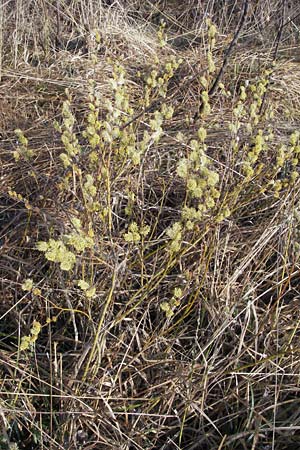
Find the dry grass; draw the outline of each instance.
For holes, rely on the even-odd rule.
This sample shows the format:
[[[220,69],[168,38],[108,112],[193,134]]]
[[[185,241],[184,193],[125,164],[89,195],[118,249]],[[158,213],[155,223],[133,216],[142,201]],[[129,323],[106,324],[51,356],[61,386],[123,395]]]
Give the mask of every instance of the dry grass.
[[[207,130],[208,156],[220,177],[222,200],[230,203],[232,215],[219,223],[208,216],[185,239],[181,252],[169,260],[165,229],[178,220],[186,197],[186,186],[176,173],[176,163],[189,152],[189,139],[195,137],[199,124],[188,122],[186,116],[193,117],[199,105],[199,76],[206,68],[203,14],[208,12],[220,27],[215,60],[219,69],[238,21],[242,2],[230,2],[236,6],[230,11],[229,2],[203,1],[96,2],[89,0],[56,2],[12,0],[1,5],[2,47],[0,98],[1,147],[0,152],[0,413],[1,432],[0,449],[11,449],[214,450],[290,450],[299,448],[300,436],[299,382],[300,378],[299,331],[300,323],[299,260],[298,256],[299,222],[295,214],[299,207],[299,181],[282,191],[278,199],[272,192],[262,192],[263,176],[253,179],[235,194],[237,184],[244,178],[237,160],[231,152],[228,124],[232,122],[232,108],[240,85],[246,81],[254,82],[272,59],[280,15],[281,1],[252,1],[247,23],[221,81],[233,92],[233,98],[223,98],[219,91],[212,98],[213,113],[201,122]],[[107,234],[97,214],[93,216],[97,248],[81,257],[74,279],[88,272],[96,289],[96,297],[88,300],[69,276],[36,250],[36,243],[70,230],[70,217],[81,212],[82,201],[78,185],[64,193],[58,188],[64,173],[58,156],[65,149],[52,121],[61,121],[61,106],[66,97],[65,88],[71,92],[78,136],[83,128],[88,106],[88,79],[94,79],[103,99],[111,99],[111,78],[113,61],[121,60],[126,69],[131,102],[139,113],[144,86],[136,72],[146,73],[170,60],[170,54],[182,57],[183,63],[170,82],[167,102],[175,106],[175,115],[166,123],[161,141],[150,148],[138,169],[122,170],[112,182],[112,227]],[[292,131],[299,129],[299,63],[299,7],[294,0],[284,16],[293,18],[285,28],[265,104],[274,107],[274,118],[262,126],[272,126],[274,151],[282,143],[287,144]],[[128,197],[128,185],[136,195],[132,216],[136,222],[149,224],[151,231],[144,245],[129,246],[122,238],[129,222],[124,212]],[[15,161],[16,128],[21,128],[35,153],[34,159]],[[160,306],[163,301],[169,301],[176,286],[183,288],[180,303],[172,317],[167,319]],[[20,351],[21,337],[29,335],[34,319],[43,325],[36,343],[26,351]],[[166,20],[169,42],[161,49],[156,33],[160,18]],[[140,116],[132,125],[139,136],[147,126],[151,112]],[[266,177],[274,162],[274,156],[271,150],[264,158]],[[33,279],[38,292],[21,290],[25,279]],[[185,144],[178,141],[177,132],[182,130],[188,138]],[[12,197],[8,190],[14,190],[30,203]],[[100,45],[95,40],[95,30],[101,33]]]

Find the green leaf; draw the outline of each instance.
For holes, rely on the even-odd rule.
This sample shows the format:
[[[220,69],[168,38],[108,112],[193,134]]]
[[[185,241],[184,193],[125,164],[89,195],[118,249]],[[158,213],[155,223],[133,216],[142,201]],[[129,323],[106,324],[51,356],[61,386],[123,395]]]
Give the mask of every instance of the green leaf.
[[[90,284],[83,280],[78,280],[77,284],[83,291],[87,291],[88,290],[90,286],[88,285]]]
[[[29,293],[32,289],[33,287],[33,280],[31,279],[26,279],[22,285],[21,287],[23,291],[29,291]]]
[[[46,252],[48,249],[48,243],[44,241],[39,241],[36,246],[37,250],[44,252]]]
[[[90,287],[85,293],[87,298],[91,298],[95,296],[96,292],[96,288],[94,287]]]

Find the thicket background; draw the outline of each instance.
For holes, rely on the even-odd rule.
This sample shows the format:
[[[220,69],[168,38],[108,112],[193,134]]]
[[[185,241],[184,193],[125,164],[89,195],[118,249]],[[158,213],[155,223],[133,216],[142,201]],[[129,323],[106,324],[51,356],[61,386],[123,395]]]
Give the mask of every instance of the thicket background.
[[[206,1],[2,0],[0,7],[0,139],[0,449],[219,450],[223,449],[294,450],[300,448],[299,359],[299,173],[300,69],[300,6],[297,0]],[[215,42],[211,49],[215,69],[209,69],[209,18],[216,27]],[[60,247],[47,254],[50,239]],[[162,94],[156,82],[166,74]],[[196,157],[203,166],[191,169]],[[219,84],[209,93],[219,73]],[[208,108],[203,112],[206,91]]]

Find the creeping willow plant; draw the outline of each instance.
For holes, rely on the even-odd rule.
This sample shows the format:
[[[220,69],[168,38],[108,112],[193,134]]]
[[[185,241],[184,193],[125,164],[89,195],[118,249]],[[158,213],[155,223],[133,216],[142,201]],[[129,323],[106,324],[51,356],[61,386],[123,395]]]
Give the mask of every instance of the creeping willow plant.
[[[30,335],[21,337],[21,342],[19,348],[21,350],[26,350],[33,346],[37,340],[40,333],[42,327],[40,323],[38,321],[34,320],[30,331]]]
[[[13,153],[14,158],[17,163],[22,157],[25,161],[29,161],[34,155],[34,151],[29,148],[28,145],[28,140],[20,129],[16,129],[15,132],[18,141],[18,145],[16,149]]]
[[[258,199],[260,195],[269,195],[277,198],[294,183],[298,175],[300,147],[299,132],[292,133],[288,142],[277,145],[272,127],[272,109],[268,104],[264,108],[264,99],[269,87],[270,70],[266,71],[254,83],[243,83],[232,90],[220,82],[218,89],[220,98],[232,103],[229,123],[217,124],[218,118],[212,120],[213,103],[210,92],[217,75],[217,66],[214,56],[217,34],[216,26],[208,19],[207,27],[206,70],[199,80],[199,94],[202,106],[199,125],[192,136],[177,135],[177,139],[185,153],[175,160],[172,172],[185,188],[185,200],[178,206],[179,214],[159,236],[164,245],[153,245],[152,238],[158,234],[147,223],[141,210],[138,184],[150,149],[162,142],[166,126],[175,113],[175,105],[168,101],[168,84],[183,61],[172,56],[162,64],[157,60],[141,78],[144,82],[143,94],[138,100],[130,89],[127,72],[121,64],[109,61],[112,67],[112,75],[110,81],[110,98],[102,98],[96,82],[92,80],[87,83],[87,110],[83,127],[80,131],[73,110],[71,93],[67,91],[67,100],[63,103],[61,122],[54,124],[64,146],[60,154],[61,175],[58,186],[61,196],[72,194],[77,212],[68,211],[68,220],[63,231],[37,243],[37,249],[42,252],[48,261],[55,264],[70,279],[80,295],[89,298],[96,296],[94,261],[104,261],[110,267],[111,253],[105,254],[105,248],[112,244],[122,245],[133,255],[129,265],[132,269],[137,264],[134,255],[139,255],[143,265],[143,272],[147,272],[147,259],[163,250],[161,259],[167,263],[158,274],[162,279],[168,272],[185,254],[185,249],[199,243],[202,238],[201,230],[217,227],[222,221],[229,220],[243,203],[248,204]],[[216,158],[212,159],[213,144],[210,148],[210,128],[212,123],[226,132],[227,140],[218,150]],[[183,302],[183,291],[178,287],[161,306],[169,319]],[[33,156],[23,132],[16,130],[19,145],[14,156],[16,160],[23,158],[27,161]],[[159,44],[165,50],[166,42],[163,24],[158,31]],[[119,217],[114,208],[122,196],[124,216]],[[21,195],[10,190],[10,197],[26,202]],[[31,292],[32,287],[29,279],[23,285],[24,291]],[[220,162],[220,155],[224,156],[225,164]],[[139,284],[143,287],[144,278]]]
[[[60,155],[60,159],[64,170],[64,175],[59,186],[62,191],[68,191],[72,189],[81,200],[82,205],[79,209],[82,213],[70,219],[70,230],[58,238],[52,238],[47,241],[38,242],[37,249],[43,252],[47,260],[59,264],[62,271],[72,271],[79,257],[87,250],[94,251],[95,243],[95,234],[94,229],[95,223],[102,223],[101,232],[108,236],[112,234],[112,210],[114,183],[125,170],[129,173],[135,166],[139,166],[145,151],[158,142],[163,134],[163,122],[172,118],[173,108],[164,104],[150,115],[148,126],[141,134],[137,134],[134,126],[130,122],[134,116],[126,81],[127,73],[120,64],[114,64],[111,85],[113,96],[105,101],[106,114],[100,119],[101,96],[94,81],[89,81],[88,110],[85,128],[80,136],[76,132],[76,120],[72,110],[72,97],[68,91],[62,110],[62,123],[54,125],[60,133],[64,149]],[[160,73],[152,71],[145,84],[145,95],[149,101],[155,96],[165,97],[168,82],[178,67],[180,63],[173,58]],[[137,243],[150,232],[148,226],[139,226],[135,221],[129,225],[128,231],[124,236],[125,241]],[[135,197],[133,192],[128,191],[128,206],[125,213],[130,214]],[[90,287],[86,280],[79,280],[78,286],[88,295]]]

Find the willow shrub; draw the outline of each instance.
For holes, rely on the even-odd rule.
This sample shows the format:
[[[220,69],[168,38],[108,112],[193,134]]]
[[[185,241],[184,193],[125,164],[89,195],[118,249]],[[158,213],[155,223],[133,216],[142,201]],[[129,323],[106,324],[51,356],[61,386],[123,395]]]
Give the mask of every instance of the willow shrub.
[[[72,95],[67,90],[67,98],[62,107],[62,120],[53,124],[61,137],[63,149],[59,156],[60,165],[58,186],[62,195],[72,193],[73,197],[65,232],[59,236],[56,229],[48,240],[36,241],[36,247],[51,264],[55,264],[74,287],[90,300],[97,296],[98,287],[95,283],[95,261],[104,261],[113,265],[109,243],[124,249],[124,259],[134,267],[136,254],[141,258],[141,275],[139,295],[142,300],[150,287],[143,279],[143,274],[147,267],[147,262],[154,254],[162,262],[153,278],[153,286],[157,286],[188,251],[201,243],[208,228],[227,220],[233,214],[237,213],[241,205],[249,203],[254,199],[276,198],[290,190],[298,176],[298,160],[300,151],[299,132],[293,132],[288,142],[280,144],[276,143],[272,122],[272,106],[262,108],[264,99],[268,91],[272,67],[264,71],[254,83],[247,82],[241,85],[236,94],[220,82],[218,89],[218,96],[232,102],[231,120],[227,124],[227,152],[229,164],[221,164],[209,155],[207,140],[210,132],[210,121],[215,109],[208,91],[218,73],[213,57],[217,30],[208,20],[207,39],[207,71],[200,79],[201,116],[197,131],[190,136],[188,127],[177,134],[176,141],[181,143],[184,155],[174,160],[173,175],[185,184],[185,199],[179,206],[180,214],[166,230],[157,245],[154,231],[136,211],[143,207],[138,201],[134,187],[141,181],[141,175],[147,166],[147,154],[162,142],[176,112],[176,107],[168,102],[168,84],[183,61],[173,57],[165,64],[155,68],[144,76],[144,98],[138,102],[132,93],[125,68],[119,63],[112,63],[111,98],[102,98],[96,82],[90,81],[88,87],[88,111],[86,115],[84,129],[80,131],[74,112]],[[184,295],[184,287],[175,285],[168,300],[164,299],[160,306],[168,318],[172,317]],[[117,193],[121,190],[126,202],[122,219],[126,224],[117,230],[114,225],[114,208]],[[21,130],[15,130],[20,142],[14,154],[16,162],[23,158],[29,160],[33,154]],[[21,349],[26,349],[37,340],[41,326],[34,321],[30,336],[22,338]],[[145,110],[143,120],[139,120],[141,108]],[[128,303],[134,305],[135,293]],[[10,191],[11,197],[18,196],[16,192]],[[163,45],[163,26],[160,31]],[[160,106],[149,109],[152,104]]]

